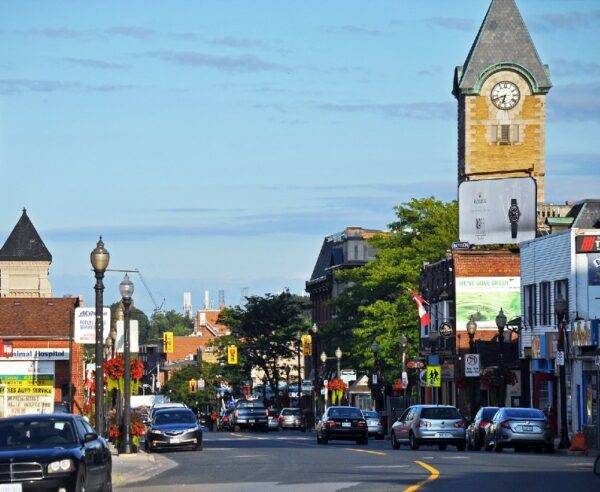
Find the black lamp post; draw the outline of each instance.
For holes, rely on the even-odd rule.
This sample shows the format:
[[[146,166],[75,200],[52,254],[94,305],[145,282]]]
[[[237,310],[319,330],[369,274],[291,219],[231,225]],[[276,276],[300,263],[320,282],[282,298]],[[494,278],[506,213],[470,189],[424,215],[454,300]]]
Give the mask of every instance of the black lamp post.
[[[104,274],[108,266],[110,257],[109,252],[105,249],[101,235],[96,246],[90,255],[90,259],[94,272],[96,280],[95,288],[95,379],[96,389],[95,412],[95,425],[97,433],[102,436],[104,435],[104,397],[103,356],[103,296],[104,286],[103,282]]]
[[[563,364],[559,366],[560,403],[560,410],[561,416],[559,449],[568,449],[570,446],[570,441],[568,436],[567,413],[566,378],[566,361],[565,338],[565,333],[568,304],[567,300],[561,295],[555,298],[555,311],[558,323],[558,337],[557,350],[563,353]]]
[[[469,339],[469,354],[475,354],[475,343],[474,338],[478,327],[473,315],[471,315],[466,327]],[[471,378],[470,385],[470,411],[471,419],[474,419],[476,410],[478,405],[476,393],[476,383],[474,379],[475,378]]]
[[[376,340],[371,344],[371,349],[374,355],[375,375],[376,373],[377,382],[374,386],[374,390],[375,410],[378,411],[381,409],[380,403],[381,387],[381,367],[379,355],[379,346]]]
[[[289,405],[290,395],[290,388],[289,390],[290,382],[290,377],[291,367],[288,365],[286,365],[284,371],[285,371],[286,379],[286,391],[288,402]]]
[[[340,378],[341,376],[341,371],[340,367],[342,355],[343,355],[341,349],[338,347],[335,352],[335,356],[337,360],[337,377]]]
[[[439,332],[430,328],[429,335],[428,335],[430,343],[431,354],[433,355],[435,354],[439,338]],[[439,396],[437,392],[435,386],[432,389],[432,396],[435,401],[432,403],[439,403]]]
[[[266,393],[268,380],[266,374],[263,376],[262,383],[263,381],[263,386],[262,391],[263,389],[263,403],[265,406],[266,408],[267,404],[267,398]]]
[[[402,350],[402,374],[403,376],[406,371],[406,357],[407,353],[408,341],[407,337],[403,334],[400,338],[400,342]],[[403,383],[404,405],[407,406],[406,403],[406,385],[404,385],[404,380]]]
[[[311,329],[312,333],[312,355],[313,377],[313,413],[316,420],[317,412],[317,406],[319,386],[319,380],[318,355],[317,337],[318,331],[318,327],[316,323],[314,323]]]
[[[300,332],[297,335],[297,365],[298,363],[297,372],[298,377],[297,386],[297,407],[300,408],[301,392],[301,386],[302,382],[301,371],[301,338],[302,336]]]
[[[500,407],[504,407],[506,403],[506,371],[504,357],[504,332],[507,322],[507,318],[501,307],[496,319],[496,323],[498,330],[499,352],[500,362],[499,367],[501,379],[501,383],[499,399],[498,403]]]
[[[132,297],[134,290],[134,286],[126,273],[123,280],[119,286],[120,292],[124,309],[124,347],[123,351],[124,361],[124,400],[123,423],[123,454],[131,454],[130,429],[130,421],[131,417],[130,410],[131,388],[130,351],[130,309],[132,301]]]

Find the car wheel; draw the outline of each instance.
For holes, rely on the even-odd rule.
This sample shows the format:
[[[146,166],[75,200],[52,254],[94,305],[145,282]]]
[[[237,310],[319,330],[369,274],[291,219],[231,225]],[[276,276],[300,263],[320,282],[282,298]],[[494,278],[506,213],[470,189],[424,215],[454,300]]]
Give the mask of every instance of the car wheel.
[[[464,441],[456,445],[457,450],[460,452],[464,452],[466,448],[466,442]]]
[[[113,489],[112,484],[112,474],[110,469],[107,473],[107,476],[103,484],[102,491],[103,492],[112,492]]]
[[[233,432],[240,432],[240,426],[236,424],[236,425],[233,426]]]
[[[80,466],[77,473],[76,480],[73,490],[75,492],[85,492],[86,490],[86,472],[85,467],[84,465],[80,465]]]
[[[486,452],[490,452],[492,449],[492,447],[489,441],[490,440],[484,439],[484,448]]]
[[[400,443],[397,439],[394,431],[392,431],[391,436],[391,442],[392,448],[396,450],[400,449]]]
[[[470,438],[467,438],[467,450],[472,451],[470,450],[474,450],[474,447]]]
[[[418,440],[414,435],[414,434],[411,430],[409,437],[410,448],[413,450],[418,450],[420,446],[420,444]]]

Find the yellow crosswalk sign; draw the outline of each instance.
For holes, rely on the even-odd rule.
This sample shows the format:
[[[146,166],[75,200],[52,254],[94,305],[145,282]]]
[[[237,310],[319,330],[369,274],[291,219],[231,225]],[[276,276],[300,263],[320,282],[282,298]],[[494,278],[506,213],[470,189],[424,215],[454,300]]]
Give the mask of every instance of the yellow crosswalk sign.
[[[441,365],[430,365],[432,366],[427,366],[426,371],[426,385],[430,387],[441,387]]]

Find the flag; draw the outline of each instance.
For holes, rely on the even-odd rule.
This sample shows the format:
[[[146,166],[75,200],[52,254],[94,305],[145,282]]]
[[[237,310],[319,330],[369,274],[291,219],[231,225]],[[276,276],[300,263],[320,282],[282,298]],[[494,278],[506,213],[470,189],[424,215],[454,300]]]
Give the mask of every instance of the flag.
[[[417,292],[413,292],[412,297],[415,302],[417,306],[418,312],[420,319],[422,329],[430,324],[430,317],[425,307],[425,302],[421,295]]]

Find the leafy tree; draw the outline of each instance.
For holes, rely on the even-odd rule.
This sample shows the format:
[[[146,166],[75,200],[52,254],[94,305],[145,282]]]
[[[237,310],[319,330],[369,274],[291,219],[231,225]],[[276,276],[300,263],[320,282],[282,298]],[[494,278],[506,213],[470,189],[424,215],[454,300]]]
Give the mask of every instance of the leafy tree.
[[[174,310],[170,310],[165,312],[155,312],[150,319],[150,328],[146,340],[157,340],[161,339],[163,333],[169,331],[173,332],[175,336],[183,336],[190,335],[194,329],[193,320],[181,314]]]
[[[146,314],[142,311],[134,306],[131,306],[131,320],[138,320],[139,338],[139,345],[146,343],[148,339],[148,335],[150,328],[150,323]],[[118,312],[120,308],[120,300],[110,305],[111,315],[111,328],[116,330],[116,324],[118,317]]]
[[[197,409],[202,408],[207,405],[214,407],[216,404],[216,390],[222,378],[220,375],[220,368],[213,364],[203,363],[201,367],[196,364],[189,364],[174,372],[171,378],[163,386],[162,393],[169,396],[172,401],[181,402],[192,408]],[[189,393],[189,381],[192,379],[197,380],[202,378],[205,382],[205,390],[199,390],[195,393]]]
[[[408,356],[418,354],[419,338],[419,322],[416,308],[411,293],[418,289],[420,272],[424,262],[433,262],[441,259],[451,243],[458,239],[458,206],[455,201],[447,203],[431,198],[415,199],[394,208],[397,218],[389,227],[391,232],[374,237],[371,242],[377,251],[376,259],[361,268],[341,271],[335,274],[339,280],[349,282],[350,286],[334,302],[336,318],[320,331],[325,345],[331,351],[338,345],[343,349],[345,365],[352,365],[358,369],[371,370],[374,366],[374,357],[370,347],[375,339],[379,344],[383,372],[388,382],[399,375],[401,362],[401,351],[400,338],[403,333],[408,339]]]
[[[238,366],[229,366],[230,383],[239,383],[250,378],[252,368],[260,368],[265,372],[269,385],[275,389],[282,376],[281,360],[293,357],[297,355],[296,337],[299,332],[306,332],[310,325],[308,316],[309,302],[306,298],[295,296],[287,291],[277,295],[271,294],[247,297],[247,305],[224,309],[219,318],[219,322],[228,325],[232,331],[230,335],[217,338],[212,343],[217,348],[221,362],[227,367],[227,345],[234,345],[238,346]]]

